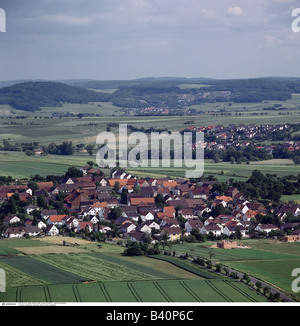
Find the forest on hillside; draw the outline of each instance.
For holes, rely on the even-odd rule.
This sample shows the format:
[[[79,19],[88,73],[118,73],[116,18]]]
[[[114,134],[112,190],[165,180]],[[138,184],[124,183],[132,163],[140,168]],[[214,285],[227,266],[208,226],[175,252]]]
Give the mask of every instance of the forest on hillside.
[[[42,107],[60,107],[65,103],[85,104],[91,102],[111,102],[116,106],[124,108],[137,108],[158,107],[176,109],[181,109],[190,106],[207,103],[224,102],[246,103],[250,102],[277,101],[285,101],[291,99],[293,93],[300,93],[300,79],[286,78],[266,78],[230,80],[196,79],[149,78],[131,81],[85,81],[67,84],[58,82],[25,82],[6,87],[0,88],[0,104],[9,104],[13,109],[28,111],[34,111],[38,110]],[[97,92],[90,89],[101,90],[104,92]],[[115,91],[105,93],[107,89]],[[184,83],[186,87],[180,87]]]
[[[84,89],[57,82],[25,82],[8,87],[0,88],[0,104],[9,104],[13,109],[28,111],[36,111],[43,107],[61,107],[63,103],[68,103],[85,104],[91,102],[105,102],[110,100],[110,97],[106,94],[98,93],[94,91]]]

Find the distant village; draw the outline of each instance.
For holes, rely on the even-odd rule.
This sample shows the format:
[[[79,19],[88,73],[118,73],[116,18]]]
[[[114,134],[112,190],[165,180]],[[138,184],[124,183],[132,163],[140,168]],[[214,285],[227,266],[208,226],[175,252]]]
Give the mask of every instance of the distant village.
[[[191,126],[184,129],[183,132],[187,131],[194,132],[202,132],[213,136],[211,141],[205,141],[204,148],[208,150],[225,150],[229,147],[241,148],[246,147],[253,147],[256,149],[264,149],[268,154],[272,155],[275,147],[280,147],[291,153],[296,152],[300,150],[300,140],[287,140],[277,139],[283,141],[276,145],[264,144],[258,144],[266,140],[272,140],[275,133],[277,133],[289,130],[290,126],[289,124],[278,124],[274,125],[270,124],[261,124],[263,125],[251,124],[248,125],[244,124],[229,124],[228,126],[218,125],[203,126],[197,127]]]
[[[21,184],[12,184],[0,187],[0,202],[1,206],[0,233],[2,238],[12,238],[46,236],[52,237],[62,235],[82,236],[103,241],[107,239],[128,240],[136,242],[143,242],[156,243],[162,240],[169,241],[190,241],[223,240],[226,248],[226,241],[254,237],[279,237],[284,241],[292,242],[300,241],[300,223],[289,223],[285,221],[288,216],[298,217],[300,213],[300,206],[296,204],[288,204],[282,203],[274,213],[280,221],[280,225],[258,223],[259,217],[265,216],[270,208],[265,206],[261,203],[249,201],[237,188],[228,187],[223,194],[218,193],[214,185],[219,181],[204,181],[194,182],[183,179],[172,179],[138,178],[119,169],[113,169],[109,176],[105,176],[99,168],[88,165],[78,168],[79,176],[73,177],[67,176],[63,177],[57,182],[52,181],[44,182],[25,182]]]

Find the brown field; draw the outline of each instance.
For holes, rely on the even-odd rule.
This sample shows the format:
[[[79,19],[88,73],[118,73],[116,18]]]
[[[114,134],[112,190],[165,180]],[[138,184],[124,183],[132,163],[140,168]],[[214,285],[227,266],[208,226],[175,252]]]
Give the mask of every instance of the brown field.
[[[87,240],[77,238],[65,237],[45,237],[43,238],[37,238],[33,239],[33,240],[45,242],[55,245],[62,245],[63,243],[63,241],[70,242],[68,243],[74,244],[76,243],[80,245],[84,245],[93,243]]]
[[[79,247],[67,247],[56,245],[52,245],[54,246],[48,246],[28,247],[23,247],[15,248],[19,251],[27,255],[34,255],[53,254],[60,254],[79,253],[83,253],[87,251],[88,250],[77,248]]]

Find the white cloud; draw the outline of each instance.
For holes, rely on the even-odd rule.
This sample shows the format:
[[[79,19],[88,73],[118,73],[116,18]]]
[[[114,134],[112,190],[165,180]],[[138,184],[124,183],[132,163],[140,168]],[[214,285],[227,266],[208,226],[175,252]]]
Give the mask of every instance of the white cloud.
[[[231,7],[227,9],[227,13],[230,15],[235,16],[241,16],[245,13],[243,11],[240,7],[236,6],[238,7]]]
[[[180,75],[218,77],[231,77],[239,75],[271,73],[278,76],[286,68],[295,69],[295,63],[300,72],[299,49],[299,34],[291,32],[291,7],[298,5],[300,0],[213,0],[209,1],[193,0],[47,0],[40,1],[30,0],[24,1],[0,0],[1,6],[7,13],[9,31],[2,36],[8,39],[7,46],[1,48],[0,58],[3,63],[1,70],[1,79],[31,78],[31,74],[35,73],[44,78],[48,75],[56,79],[60,77],[67,78],[75,73],[84,78],[127,78],[131,76],[160,75]],[[13,59],[15,69],[11,69]],[[284,74],[289,75],[289,69]],[[270,56],[275,59],[269,61]],[[282,66],[277,63],[282,61]]]
[[[57,23],[60,23],[72,25],[86,25],[91,23],[92,21],[93,20],[89,17],[75,17],[64,15],[59,14],[55,15],[44,15],[39,18],[43,19]]]
[[[297,1],[295,0],[273,0],[273,2],[278,3],[284,3],[282,4],[289,3],[294,3]]]

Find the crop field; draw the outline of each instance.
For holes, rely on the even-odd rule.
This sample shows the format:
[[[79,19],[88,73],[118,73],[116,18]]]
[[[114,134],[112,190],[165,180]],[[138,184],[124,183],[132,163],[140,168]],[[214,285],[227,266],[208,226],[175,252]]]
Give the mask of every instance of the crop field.
[[[210,302],[240,302],[258,302],[266,300],[242,283],[226,282],[225,278],[181,259],[167,256],[144,257],[128,257],[121,255],[125,247],[109,244],[104,244],[100,248],[94,243],[82,239],[79,248],[87,250],[87,252],[63,254],[59,251],[62,239],[79,242],[75,239],[67,238],[38,238],[33,240],[29,239],[1,240],[0,266],[6,273],[6,293],[0,293],[0,301],[7,302]],[[39,254],[41,250],[52,249],[57,246],[57,253],[47,254]],[[23,255],[20,249],[29,251],[27,255]]]
[[[196,274],[191,273],[191,271],[181,268],[175,265],[169,263],[165,260],[155,260],[155,261],[151,258],[143,256],[144,257],[136,257],[124,256],[113,254],[105,253],[107,254],[97,253],[96,256],[105,260],[128,267],[146,274],[151,275],[156,278],[161,279],[202,279],[202,277]]]
[[[10,266],[24,273],[28,274],[33,277],[48,283],[55,284],[59,283],[79,282],[91,280],[89,279],[91,278],[79,276],[55,267],[42,261],[36,259],[29,256],[14,256],[10,257],[8,256],[6,257],[0,257],[0,262]],[[13,284],[8,284],[8,286],[13,286]]]
[[[7,301],[16,297],[20,301],[41,301],[80,302],[90,301],[101,302],[206,302],[211,300],[222,301],[246,302],[264,299],[241,283],[233,282],[227,282],[225,277],[221,276],[181,259],[169,256],[137,257],[128,257],[121,255],[124,249],[118,245],[104,244],[100,248],[94,243],[84,240],[80,242],[79,248],[86,251],[68,254],[60,252],[62,240],[79,241],[71,238],[42,238],[40,239],[16,239],[0,241],[0,268],[5,269],[7,280],[7,292],[0,295],[0,301]],[[300,266],[300,243],[281,243],[277,241],[264,239],[265,240],[241,240],[241,245],[249,247],[232,250],[215,249],[212,242],[201,245],[197,244],[182,244],[173,246],[173,250],[182,254],[187,253],[191,256],[207,258],[258,278],[276,286],[280,290],[291,295],[291,271]],[[44,254],[47,250],[51,250],[51,254]],[[22,251],[28,254],[23,256]]]
[[[49,175],[55,175],[59,176],[64,175],[70,166],[80,167],[86,164],[86,162],[90,160],[89,156],[84,156],[80,155],[76,156],[70,156],[66,157],[62,156],[50,155],[46,157],[27,157],[24,153],[14,152],[0,152],[0,175],[11,176],[14,178],[29,178],[37,174],[41,176],[45,177]]]
[[[251,175],[253,170],[258,170],[265,174],[276,174],[279,178],[288,175],[299,175],[299,167],[290,160],[282,160],[278,159],[274,160],[257,162],[252,162],[248,165],[244,164],[232,164],[229,162],[225,162],[215,163],[210,160],[205,160],[204,167],[204,175],[212,175],[221,181],[225,181],[231,178],[238,181],[246,181]],[[166,168],[161,167],[157,168],[150,167],[146,168],[142,168],[128,169],[130,172],[143,177],[149,176],[150,177],[185,177],[186,170],[184,166],[181,168],[174,167]]]
[[[21,254],[22,253],[18,250],[17,249],[18,247],[31,248],[36,248],[42,246],[42,247],[50,245],[45,242],[38,241],[31,239],[24,239],[20,238],[22,239],[2,239],[0,242],[0,256],[17,255]]]
[[[106,281],[113,280],[111,281],[134,280],[148,280],[153,278],[153,276],[134,270],[128,267],[123,266],[119,264],[113,263],[88,254],[70,254],[66,255],[60,254],[55,255],[42,255],[37,258],[43,262],[56,267],[65,271],[76,274],[85,279],[96,281]]]
[[[186,125],[182,124],[186,121],[192,121],[195,126],[238,124],[242,123],[247,124],[254,123],[259,124],[300,123],[300,96],[294,95],[292,99],[285,102],[273,101],[261,103],[231,103],[230,107],[228,103],[214,103],[199,105],[194,108],[205,112],[214,112],[210,114],[200,114],[192,116],[141,116],[125,115],[121,108],[115,107],[112,103],[64,104],[62,108],[43,108],[38,112],[15,112],[11,114],[8,106],[0,106],[0,140],[7,140],[11,143],[38,142],[39,146],[46,145],[52,142],[59,144],[65,141],[72,141],[74,145],[79,144],[95,144],[97,135],[101,132],[105,131],[108,123],[127,124],[139,128],[165,128],[171,131],[181,131]],[[23,153],[15,152],[0,153],[0,175],[9,175],[15,178],[29,178],[36,174],[43,176],[64,174],[69,166],[81,167],[91,160],[95,161],[96,152],[92,157],[85,153],[77,153],[73,156],[60,156],[50,155],[46,157],[26,157]],[[264,162],[253,162],[249,165],[241,164],[220,163],[216,164],[211,161],[205,161],[205,176],[213,175],[221,181],[226,181],[231,178],[237,181],[245,181],[250,175],[252,170],[258,169],[265,173],[274,173],[281,177],[290,174],[298,174],[298,167],[290,162],[273,160]],[[185,177],[185,168],[150,168],[129,169],[141,177]],[[268,115],[257,115],[265,108],[279,103],[290,110],[290,115],[283,115],[276,111],[267,111]],[[97,116],[84,116],[80,118],[76,116],[62,117],[52,117],[52,114],[62,111],[77,115],[81,113],[96,114]],[[225,109],[230,115],[224,115],[217,111]],[[117,135],[119,129],[113,126],[111,131]],[[26,118],[16,118],[18,113]],[[189,85],[183,85],[184,88],[189,88]],[[235,113],[242,112],[242,116]]]
[[[24,239],[0,241],[0,268],[5,269],[7,280],[7,293],[0,293],[0,302],[169,302],[260,302],[266,299],[242,283],[228,280],[185,261],[164,256],[157,259],[146,257],[126,257],[122,255],[124,247],[102,243],[101,250],[96,243],[80,242],[79,248],[65,248],[61,246],[63,240],[70,241],[74,239],[52,238],[31,240]],[[86,105],[66,104],[61,108],[44,108],[38,112],[12,112],[9,106],[0,106],[0,140],[7,140],[12,143],[38,142],[40,146],[53,142],[59,144],[65,141],[71,141],[75,144],[95,144],[96,138],[99,132],[105,131],[108,123],[128,124],[140,128],[165,128],[171,131],[181,131],[186,125],[182,125],[187,119],[197,126],[239,124],[265,124],[300,123],[299,105],[300,97],[294,95],[292,100],[281,103],[291,110],[291,114],[280,115],[275,111],[268,111],[268,115],[257,115],[264,107],[273,105],[281,101],[262,103],[234,103],[229,107],[228,103],[215,103],[196,106],[196,110],[215,112],[211,114],[200,114],[193,116],[125,116],[121,109],[116,107],[111,103],[91,103]],[[291,269],[300,267],[300,244],[285,244],[279,245],[268,242],[248,242],[250,249],[241,249],[225,251],[192,244],[174,245],[173,249],[178,253],[210,258],[213,251],[215,261],[265,280],[290,294],[291,276]],[[91,156],[86,153],[77,153],[73,156],[61,156],[31,157],[19,152],[0,152],[0,175],[11,176],[15,178],[29,178],[37,174],[45,177],[49,175],[63,175],[70,166],[80,167],[86,165],[87,161],[95,161],[95,155]],[[209,160],[205,161],[205,175],[213,175],[222,182],[231,179],[245,182],[256,168],[264,173],[276,174],[281,177],[289,174],[299,175],[299,167],[288,160],[273,160],[240,165],[221,162],[217,164]],[[185,177],[185,168],[149,168],[128,169],[140,177]],[[51,117],[52,113],[60,111],[74,113],[89,113],[99,115],[91,117]],[[292,195],[282,199],[300,202],[300,198]],[[223,115],[219,111],[225,109],[230,115]],[[25,119],[16,118],[17,114],[26,115]],[[112,128],[112,132],[118,133],[117,128]]]
[[[6,286],[9,287],[17,287],[28,286],[28,287],[47,284],[47,282],[33,276],[29,273],[24,272],[22,271],[18,268],[13,267],[0,261],[0,268],[4,270],[6,274]]]
[[[112,302],[116,303],[129,302],[136,303],[140,302],[149,303],[178,302],[188,302],[192,303],[199,302],[266,302],[265,298],[255,292],[242,283],[232,281],[208,280],[182,280],[184,281],[175,280],[173,281],[126,282],[99,282],[75,284],[46,285],[42,286],[9,288],[5,294],[0,293],[0,301],[13,302],[94,302],[103,303]]]
[[[215,262],[219,262],[227,266],[242,272],[247,273],[260,279],[269,282],[287,293],[291,293],[291,286],[293,279],[291,276],[292,272],[295,268],[299,268],[300,264],[300,243],[283,243],[270,240],[245,240],[240,242],[244,246],[248,246],[250,248],[229,250],[216,249],[207,245],[203,246],[192,244],[174,245],[173,249],[177,252],[184,254],[187,252],[192,256],[208,258],[212,257]]]
[[[67,156],[49,155],[45,157],[27,157],[24,153],[16,152],[0,152],[0,175],[9,175],[15,178],[29,178],[37,174],[45,177],[48,175],[63,175],[71,165],[78,168],[85,165],[90,160],[96,162],[95,158],[85,154],[77,154],[73,156]],[[205,160],[204,167],[205,171],[205,175],[213,175],[221,181],[225,181],[231,178],[240,181],[247,181],[253,170],[259,170],[265,174],[276,174],[280,177],[292,174],[299,175],[299,167],[290,160],[281,159],[267,161],[252,162],[248,165],[244,164],[239,165],[226,162],[215,163],[210,160]],[[186,170],[184,166],[180,168],[176,167],[172,167],[171,161],[171,168],[165,168],[161,167],[157,168],[150,167],[146,168],[128,168],[128,172],[133,173],[141,177],[154,177],[158,178],[165,177],[185,177]]]
[[[246,272],[251,275],[258,278],[266,281],[269,283],[275,285],[279,289],[284,290],[287,294],[292,291],[291,287],[293,282],[295,278],[292,277],[292,271],[300,266],[300,259],[296,260],[280,260],[258,261],[230,262],[226,265],[242,272]]]
[[[198,244],[182,244],[178,245],[174,245],[173,248],[177,253],[186,254],[184,253],[188,252],[192,255],[206,258],[210,258],[210,253],[214,253],[214,259],[220,262],[231,261],[266,260],[300,260],[300,253],[289,254],[281,252],[265,250],[255,249],[250,248],[242,249],[227,250],[205,247]],[[298,249],[300,248],[300,244],[296,243],[294,245],[298,245]]]
[[[293,201],[299,204],[300,204],[300,195],[284,195],[286,196],[282,196],[281,200],[285,202]]]
[[[212,114],[202,114],[184,117],[180,116],[145,116],[147,117],[126,115],[118,108],[109,103],[92,103],[83,105],[73,104],[66,104],[61,108],[44,108],[39,112],[18,112],[8,115],[9,111],[7,106],[0,106],[0,139],[7,139],[13,142],[32,142],[36,141],[40,144],[48,144],[51,142],[61,142],[65,140],[73,141],[75,143],[86,143],[88,139],[94,141],[99,132],[105,131],[106,127],[108,123],[130,124],[136,127],[142,127],[147,128],[151,127],[166,128],[172,131],[181,131],[184,127],[183,122],[188,120],[199,126],[216,125],[220,124],[224,125],[233,124],[250,124],[254,123],[259,124],[265,124],[300,123],[300,118],[299,109],[300,97],[295,95],[292,100],[282,103],[285,107],[289,107],[291,111],[289,115],[283,115],[273,111],[268,111],[268,115],[258,115],[262,111],[264,107],[273,105],[277,103],[242,103],[234,104],[230,107],[225,103],[216,103],[200,105],[195,107],[196,110],[215,112]],[[77,118],[77,116],[61,117],[52,117],[52,114],[59,112],[68,112],[75,115],[80,113],[95,114],[99,116]],[[216,111],[225,110],[232,115],[225,115]],[[16,118],[17,113],[26,117],[21,119]],[[241,115],[235,114],[241,111]]]

